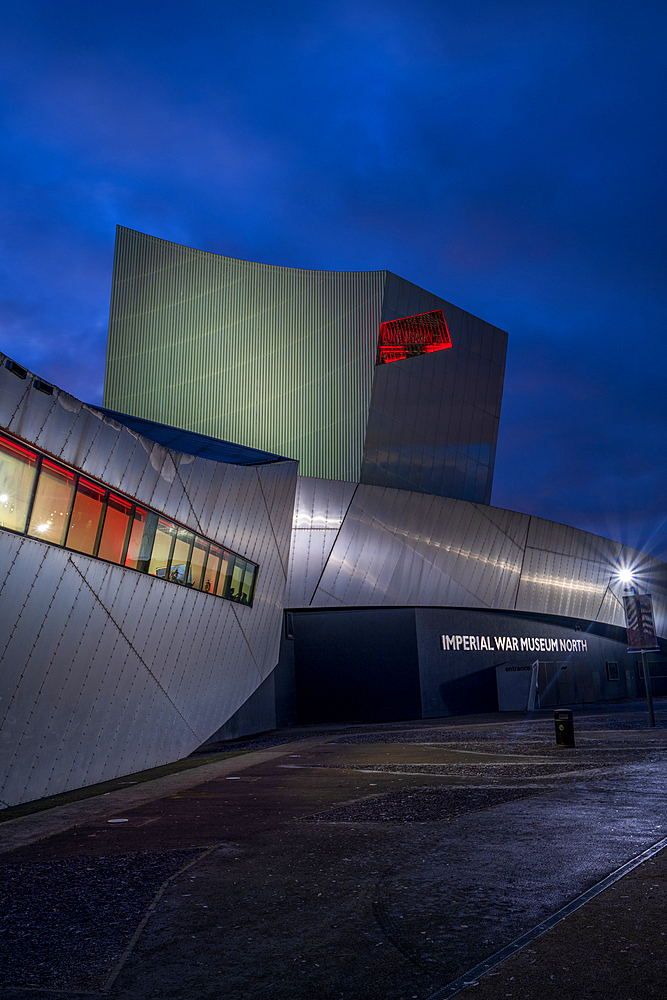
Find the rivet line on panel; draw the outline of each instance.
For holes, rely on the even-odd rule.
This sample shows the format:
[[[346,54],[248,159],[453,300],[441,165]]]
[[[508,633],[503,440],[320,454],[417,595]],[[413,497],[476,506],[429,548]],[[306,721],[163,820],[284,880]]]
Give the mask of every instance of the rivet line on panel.
[[[269,508],[264,491],[261,480],[260,470],[256,468],[257,479],[264,504],[269,524],[283,572],[283,576],[287,581],[287,568],[284,563],[283,558],[276,536],[270,509]]]
[[[47,616],[52,605],[65,572],[66,567],[64,567],[55,589],[38,630],[29,653],[24,662],[22,671],[11,697],[8,701],[7,708],[3,720],[6,719],[8,714],[11,710],[23,681],[26,670],[30,663],[31,658],[42,631]],[[7,771],[9,776],[12,770],[12,765],[16,757],[29,722],[26,721],[21,736],[16,742],[16,748],[9,761]],[[22,616],[27,602],[27,598],[17,619],[17,626]],[[29,593],[31,593],[38,574],[36,574],[31,585]]]
[[[69,677],[74,668],[75,663],[80,649],[88,630],[94,611],[94,605],[91,604],[87,619],[86,624],[82,630],[74,654],[71,659],[67,677]],[[59,750],[53,754],[53,765],[50,774],[46,781],[47,787],[52,779],[59,765],[59,753],[65,745],[66,737],[66,733],[63,733],[61,739]],[[71,708],[74,713],[78,707],[81,691],[76,702]],[[58,699],[58,705],[66,686],[66,682],[62,684],[61,694]]]
[[[2,592],[19,557],[21,550],[20,543],[17,547],[13,557],[2,582],[0,585],[0,597],[2,596]],[[5,650],[7,648],[5,644]],[[25,601],[23,606],[25,606]]]
[[[236,620],[236,622],[246,644],[250,653],[251,657],[261,679],[261,670],[256,660],[254,653],[238,616],[237,609],[234,605],[230,603],[230,606]]]
[[[23,404],[28,392],[29,387],[27,383],[24,387],[18,402],[14,410],[7,423],[7,427],[10,427],[18,412]]]
[[[26,722],[23,732],[18,742],[20,744],[29,729],[44,687],[53,669],[56,657],[64,636],[75,610],[77,599],[81,590],[81,583],[74,594],[70,611],[62,628],[51,657],[45,669],[39,687],[34,696],[34,701]],[[73,658],[70,658],[64,681],[59,685],[59,694],[51,706],[50,722],[52,722],[54,715],[57,710],[65,688],[67,680],[72,671],[72,664]],[[27,775],[24,791],[26,791],[35,768],[50,726],[50,723],[42,731],[43,740],[37,752],[33,757],[30,770]],[[67,566],[65,568],[57,588],[58,590],[64,578]]]
[[[176,472],[176,476],[183,490],[184,496],[188,503],[189,507],[196,522],[197,528],[200,533],[204,534],[199,517],[195,510],[188,491],[182,478],[177,464],[174,461]]]
[[[150,675],[179,716],[194,735],[196,735],[189,725],[187,721],[171,698],[165,690],[153,671],[146,662],[140,655],[132,643],[115,620],[102,601],[92,588],[76,565],[75,568],[77,572],[96,600],[105,612],[118,631],[119,634],[134,653],[144,668]]]
[[[529,515],[525,541],[523,547],[523,553],[517,586],[514,604],[514,609],[516,610],[518,606],[518,600],[523,578],[525,560],[528,546],[528,540],[530,536],[530,531],[532,520],[532,516]]]

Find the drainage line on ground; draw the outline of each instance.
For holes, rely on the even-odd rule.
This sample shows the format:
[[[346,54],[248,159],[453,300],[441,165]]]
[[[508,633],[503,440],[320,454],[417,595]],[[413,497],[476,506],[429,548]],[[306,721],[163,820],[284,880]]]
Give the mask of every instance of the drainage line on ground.
[[[540,923],[491,956],[468,971],[463,975],[430,995],[426,1000],[448,1000],[469,986],[476,984],[479,978],[514,954],[619,880],[625,875],[661,851],[667,844],[667,836],[636,856],[587,891],[577,897],[550,917]]]
[[[172,875],[162,884],[116,965],[98,995],[105,995],[110,991],[126,962],[132,952],[150,917],[155,910],[160,899],[170,884],[181,874],[197,864],[207,856],[222,846],[222,844],[216,844],[200,853],[191,861]]]

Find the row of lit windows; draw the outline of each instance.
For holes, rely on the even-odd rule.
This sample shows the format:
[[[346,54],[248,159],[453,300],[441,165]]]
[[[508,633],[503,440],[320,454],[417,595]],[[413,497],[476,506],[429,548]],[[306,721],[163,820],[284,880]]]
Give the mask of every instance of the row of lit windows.
[[[258,567],[253,563],[200,536],[157,513],[57,463],[11,438],[0,435],[0,527],[208,593],[247,605],[252,603]]]

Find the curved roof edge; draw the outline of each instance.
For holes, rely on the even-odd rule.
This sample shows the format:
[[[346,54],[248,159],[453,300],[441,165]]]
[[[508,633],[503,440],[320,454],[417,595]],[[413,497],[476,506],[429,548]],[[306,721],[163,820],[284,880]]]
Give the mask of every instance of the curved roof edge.
[[[247,466],[262,465],[294,460],[246,446],[240,445],[195,432],[187,431],[179,428],[143,418],[137,417],[92,404],[88,404],[91,408],[95,409],[146,438],[167,448],[186,454],[235,465]]]
[[[116,231],[122,230],[135,234],[148,240],[171,246],[177,249],[231,261],[235,263],[274,270],[297,272],[304,274],[321,275],[368,275],[373,274],[377,275],[389,273],[385,268],[370,270],[338,270],[312,269],[254,261],[234,257],[224,254],[189,246],[139,231],[117,224]]]
[[[0,366],[17,377],[16,387],[22,385],[37,390],[43,401],[44,395],[56,398],[66,410],[85,408],[126,427],[153,444],[158,444],[166,449],[186,455],[237,466],[260,466],[288,462],[296,464],[296,460],[268,452],[146,419],[133,416],[80,400],[65,390],[41,378],[0,351]],[[21,433],[22,428],[10,426],[13,421],[0,419],[0,425],[35,444],[34,435],[27,437]]]
[[[576,528],[531,515],[466,501],[396,489],[301,477],[298,481],[286,606],[293,608],[378,607],[460,607],[529,613],[596,622],[624,628],[623,587],[618,578],[619,568],[633,568],[638,588],[653,595],[656,632],[667,638],[667,563],[621,543]]]

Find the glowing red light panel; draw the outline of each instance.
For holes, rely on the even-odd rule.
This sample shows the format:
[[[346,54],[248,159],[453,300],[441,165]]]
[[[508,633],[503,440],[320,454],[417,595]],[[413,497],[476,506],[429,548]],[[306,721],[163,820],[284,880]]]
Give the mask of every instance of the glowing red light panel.
[[[381,323],[378,350],[377,364],[383,364],[451,348],[452,342],[442,309],[426,313]]]

